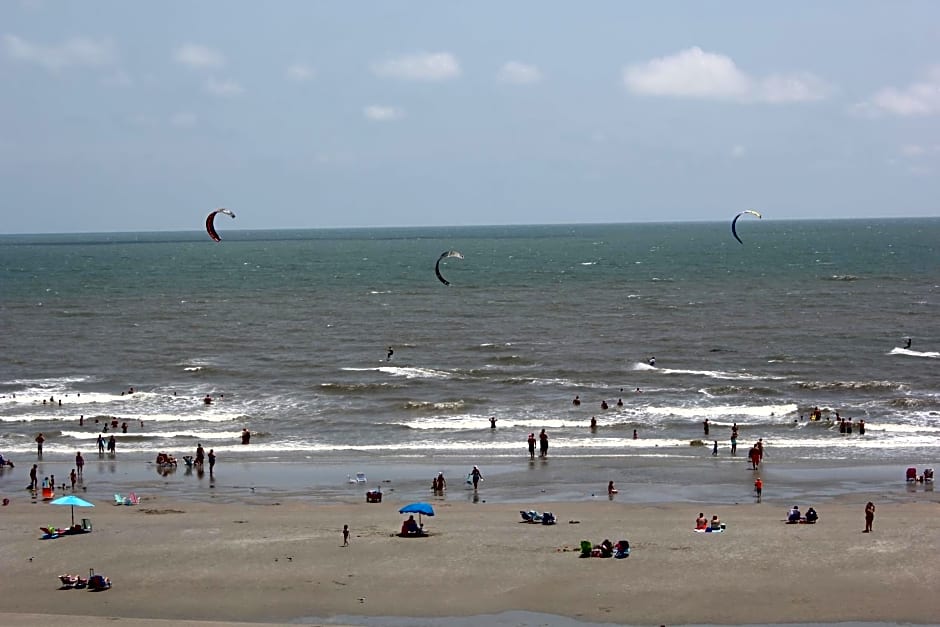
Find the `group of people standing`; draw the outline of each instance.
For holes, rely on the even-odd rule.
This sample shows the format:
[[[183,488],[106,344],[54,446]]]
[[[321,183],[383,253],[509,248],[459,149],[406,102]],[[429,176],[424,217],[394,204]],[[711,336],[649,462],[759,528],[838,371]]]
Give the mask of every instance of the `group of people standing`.
[[[547,457],[549,445],[549,439],[545,429],[543,428],[538,436],[539,452],[539,456],[543,458]],[[534,433],[530,433],[528,436],[527,441],[528,450],[530,455],[530,459],[534,459],[535,455],[536,438]]]

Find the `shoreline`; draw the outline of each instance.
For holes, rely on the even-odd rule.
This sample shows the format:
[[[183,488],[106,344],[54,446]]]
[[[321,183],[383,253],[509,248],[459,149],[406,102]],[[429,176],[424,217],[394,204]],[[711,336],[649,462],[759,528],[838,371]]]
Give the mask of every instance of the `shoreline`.
[[[442,500],[430,491],[430,478],[443,471],[449,488],[443,500],[457,502],[515,503],[537,499],[559,502],[589,502],[607,499],[606,482],[613,480],[619,490],[616,501],[637,504],[707,502],[717,504],[753,503],[753,480],[762,476],[765,498],[822,502],[864,492],[878,493],[881,498],[903,503],[913,498],[931,498],[935,484],[905,482],[905,464],[809,463],[773,459],[754,472],[743,457],[714,458],[705,456],[669,463],[660,458],[625,457],[497,460],[481,467],[485,476],[476,495],[465,483],[465,475],[477,461],[460,458],[384,460],[354,458],[344,461],[329,459],[295,461],[221,460],[212,476],[181,464],[162,474],[152,462],[136,456],[86,457],[84,476],[74,492],[92,500],[110,500],[114,493],[154,494],[181,500],[251,503],[279,500],[319,503],[357,503],[364,500],[365,490],[380,488],[386,496],[411,500]],[[33,501],[31,494],[25,490],[32,462],[19,462],[15,469],[0,470],[0,494],[16,503]],[[39,478],[55,475],[58,496],[71,493],[71,489],[60,490],[74,464],[71,460],[55,459],[39,462]],[[363,484],[353,480],[359,471],[367,477]],[[921,472],[930,463],[912,464]]]
[[[424,519],[428,538],[404,539],[395,536],[403,517],[396,512],[406,501],[390,498],[379,504],[314,504],[286,501],[278,505],[182,501],[155,494],[132,508],[103,503],[75,515],[93,519],[94,532],[42,541],[39,525],[68,522],[69,509],[40,505],[4,507],[0,527],[6,541],[1,563],[6,581],[0,615],[30,614],[118,617],[131,623],[150,619],[288,624],[348,621],[352,624],[391,625],[406,617],[419,617],[443,625],[457,625],[459,617],[489,616],[517,610],[570,618],[577,624],[741,624],[866,622],[932,624],[940,614],[940,599],[934,593],[933,575],[940,552],[940,499],[906,503],[884,503],[882,495],[845,495],[819,506],[820,522],[815,525],[786,525],[783,521],[790,502],[770,499],[759,505],[666,503],[637,505],[614,501],[501,503],[434,502],[437,516]],[[578,559],[578,542],[629,539],[632,551],[628,559]],[[115,587],[108,591],[59,590],[59,573],[87,573],[90,568],[111,578]],[[697,534],[691,530],[698,511],[719,515],[728,526],[724,534]],[[521,523],[519,509],[553,510],[560,524],[550,526]],[[861,534],[863,505],[870,498],[878,504],[873,534]],[[342,547],[342,524],[352,529],[350,547]]]

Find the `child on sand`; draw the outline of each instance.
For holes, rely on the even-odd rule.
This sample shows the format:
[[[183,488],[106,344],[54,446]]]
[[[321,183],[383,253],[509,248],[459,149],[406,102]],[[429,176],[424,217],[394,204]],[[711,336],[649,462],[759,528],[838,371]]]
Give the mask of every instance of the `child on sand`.
[[[344,524],[343,531],[343,546],[348,546],[349,544],[349,529],[348,524]]]
[[[758,476],[754,483],[754,489],[756,496],[757,502],[760,503],[762,496],[762,488],[763,484],[761,478]]]

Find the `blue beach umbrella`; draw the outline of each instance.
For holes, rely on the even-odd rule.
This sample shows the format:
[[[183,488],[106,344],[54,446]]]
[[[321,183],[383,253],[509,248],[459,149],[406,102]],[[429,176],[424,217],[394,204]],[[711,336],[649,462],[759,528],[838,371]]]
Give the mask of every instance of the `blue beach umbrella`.
[[[67,505],[71,506],[72,527],[75,525],[74,512],[74,506],[83,507],[94,507],[93,504],[79,497],[72,495],[61,497],[54,500],[50,501],[50,505]]]
[[[429,503],[423,502],[415,502],[407,505],[400,509],[398,513],[419,513],[419,523],[420,525],[422,515],[435,516],[433,508]]]

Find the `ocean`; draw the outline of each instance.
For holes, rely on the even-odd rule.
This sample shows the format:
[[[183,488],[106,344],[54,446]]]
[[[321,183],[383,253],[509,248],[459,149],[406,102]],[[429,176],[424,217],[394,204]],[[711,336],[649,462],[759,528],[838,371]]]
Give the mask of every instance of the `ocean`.
[[[750,487],[746,451],[760,437],[766,446],[765,472],[795,486],[805,468],[823,472],[833,478],[832,493],[903,483],[904,467],[935,466],[940,458],[940,219],[777,221],[744,216],[738,223],[739,245],[725,222],[586,225],[254,231],[224,230],[219,244],[200,232],[0,236],[0,451],[24,470],[36,460],[36,434],[45,435],[43,464],[56,464],[64,477],[78,450],[114,485],[142,480],[185,483],[184,471],[159,476],[153,463],[157,452],[191,456],[198,442],[219,455],[219,468],[238,468],[240,485],[253,474],[324,500],[349,494],[347,478],[363,471],[418,497],[439,469],[460,483],[473,463],[483,468],[491,498],[518,498],[517,485],[559,498],[582,498],[615,478],[623,494],[695,499],[711,474],[717,495]],[[525,438],[545,428],[551,446],[546,460],[530,461]],[[98,458],[94,442],[106,423],[117,442],[117,456]],[[842,434],[832,420],[835,415],[866,423],[866,434]],[[439,264],[448,287],[435,278],[434,263],[448,249],[463,253]],[[730,428],[740,426],[737,457],[729,454]],[[245,427],[252,433],[250,445],[240,444]],[[818,405],[823,419],[808,420]]]

